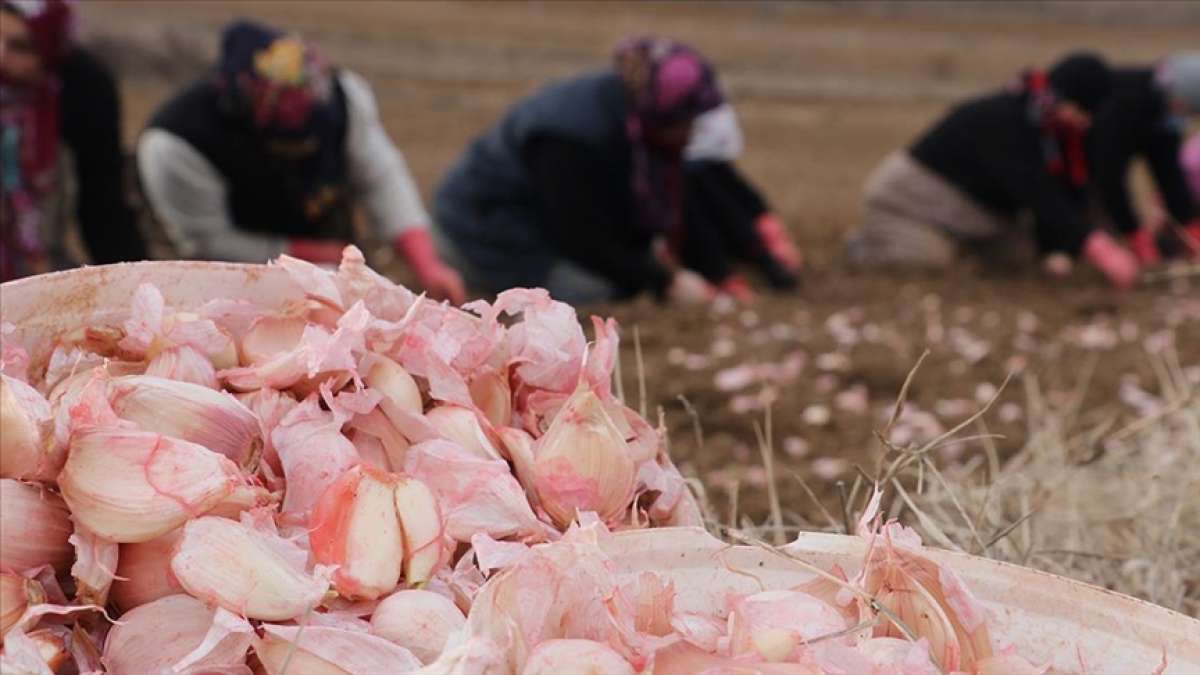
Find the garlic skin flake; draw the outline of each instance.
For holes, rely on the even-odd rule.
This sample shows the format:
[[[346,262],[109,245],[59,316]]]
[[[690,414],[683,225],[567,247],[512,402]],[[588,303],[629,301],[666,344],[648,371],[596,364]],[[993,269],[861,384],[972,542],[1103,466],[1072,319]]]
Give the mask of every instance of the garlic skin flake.
[[[119,429],[95,429],[73,437],[68,459],[59,478],[62,494],[75,519],[100,538],[119,543],[144,542],[155,538],[212,509],[244,481],[237,467],[225,457],[196,444],[150,432]]]
[[[258,418],[255,414],[229,394],[187,382],[144,375],[114,378],[109,385],[109,399],[114,412],[120,417],[136,424],[139,428],[195,443],[226,457],[238,465],[252,471],[261,453],[263,440]]]
[[[74,551],[69,539],[74,529],[67,506],[59,496],[38,486],[5,478],[0,480],[0,570],[20,572],[47,564],[53,566],[57,572],[66,572],[73,563]]]
[[[593,511],[607,522],[619,516],[632,501],[635,481],[635,466],[628,446],[623,435],[612,421],[599,396],[582,386],[571,397],[554,418],[546,432],[534,446],[533,481],[540,505],[560,528],[565,528],[582,512]]]
[[[399,591],[382,600],[371,617],[371,627],[372,633],[409,650],[423,663],[428,664],[436,660],[441,654],[449,638],[464,627],[466,619],[462,611],[447,597],[430,591],[413,589]]]
[[[311,575],[302,566],[307,552],[276,534],[252,528],[248,523],[252,517],[247,513],[240,522],[213,516],[205,516],[189,521],[184,527],[176,551],[171,559],[171,570],[182,587],[192,595],[250,619],[281,621],[296,618],[322,601],[328,589],[327,570],[319,568]]]
[[[309,536],[314,557],[319,564],[337,566],[333,576],[334,584],[340,594],[349,598],[373,600],[393,590],[400,581],[405,551],[403,534],[396,508],[394,492],[399,476],[361,465],[346,472],[326,490],[314,508],[309,524]]]
[[[451,405],[442,405],[427,412],[425,416],[429,424],[433,426],[442,437],[459,445],[473,454],[484,459],[501,459],[500,452],[484,430],[475,411],[463,407]]]

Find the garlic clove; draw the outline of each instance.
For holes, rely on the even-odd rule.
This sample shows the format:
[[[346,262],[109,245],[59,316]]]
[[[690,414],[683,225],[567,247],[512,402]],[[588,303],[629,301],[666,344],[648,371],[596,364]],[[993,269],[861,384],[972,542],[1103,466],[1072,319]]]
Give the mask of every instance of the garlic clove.
[[[530,434],[523,430],[512,427],[502,427],[497,430],[497,434],[500,438],[507,458],[513,465],[513,470],[521,484],[528,494],[530,500],[536,507],[536,493],[534,483],[534,439]]]
[[[293,626],[262,624],[264,637],[254,649],[269,675],[282,675],[287,656],[292,653],[292,660],[287,669],[288,673],[315,675],[346,673],[350,675],[376,675],[380,673],[398,673],[414,671],[421,667],[421,662],[406,649],[369,633],[326,626]]]
[[[405,547],[405,554],[403,571],[405,580],[409,585],[423,584],[428,581],[441,563],[446,552],[443,545],[444,525],[439,505],[432,491],[420,480],[405,477],[396,484],[394,491],[395,505],[402,529]]]
[[[358,414],[348,423],[351,435],[365,435],[378,441],[380,445],[377,467],[398,472],[404,465],[407,452],[410,446],[409,442],[382,410],[377,408],[365,414]]]
[[[447,597],[430,591],[413,589],[398,591],[382,600],[371,616],[371,632],[409,650],[423,663],[430,664],[439,657],[450,637],[464,627],[466,619],[462,611]]]
[[[171,572],[189,594],[251,619],[274,621],[293,619],[314,607],[324,598],[329,584],[320,574],[308,574],[297,562],[304,553],[293,544],[275,534],[252,529],[243,515],[243,523],[212,516],[204,516],[190,521],[185,525],[171,562]],[[299,557],[288,549],[298,549]]]
[[[255,320],[241,342],[241,363],[245,366],[257,366],[268,362],[277,356],[291,351],[299,344],[307,322],[303,317],[295,316],[264,315]]]
[[[432,409],[425,414],[426,419],[439,433],[444,438],[458,444],[475,455],[485,459],[501,459],[501,454],[480,423],[478,415],[475,411],[452,405],[443,405]]]
[[[149,541],[216,506],[243,481],[236,466],[225,457],[196,444],[145,431],[97,429],[72,437],[70,455],[58,480],[63,496],[77,521],[103,539],[120,543]]]
[[[395,485],[401,480],[399,476],[359,465],[346,472],[326,490],[314,508],[309,523],[309,537],[314,557],[319,564],[338,566],[332,579],[339,594],[349,598],[373,600],[393,590],[398,584],[402,571],[405,549],[394,493]]]
[[[92,604],[105,607],[118,564],[118,544],[101,539],[81,525],[77,525],[69,540],[75,548],[76,559],[71,569],[71,575],[76,581],[76,599],[79,604]]]
[[[126,611],[171,595],[184,593],[183,587],[178,581],[171,570],[171,557],[182,534],[182,529],[178,528],[148,542],[120,544],[115,580],[110,591],[110,600],[121,610]]]
[[[279,495],[257,485],[242,484],[237,486],[226,496],[204,515],[220,516],[234,520],[239,520],[242,513],[263,507],[275,507],[279,502]]]
[[[212,389],[220,389],[214,364],[206,354],[188,345],[180,345],[162,351],[149,360],[145,375],[192,383]]]
[[[423,411],[423,403],[419,387],[411,375],[400,365],[394,361],[381,355],[372,353],[365,357],[360,369],[364,383],[370,388],[378,391],[383,394],[383,399],[380,403],[380,408],[397,424],[401,424],[401,414],[420,415]]]
[[[469,389],[472,400],[477,407],[494,427],[501,427],[508,426],[512,419],[512,394],[506,371],[489,370],[478,375],[470,382]]]
[[[40,487],[5,478],[0,480],[0,571],[23,571],[47,564],[53,566],[59,573],[65,573],[72,564],[75,552],[68,540],[74,529],[66,503],[56,494]]]
[[[52,481],[61,467],[61,462],[53,461],[47,444],[52,444],[53,417],[49,403],[37,390],[20,380],[0,373],[0,427],[3,431],[0,435],[0,477]],[[65,461],[65,454],[60,457]]]
[[[258,460],[262,447],[262,433],[257,416],[229,394],[191,383],[150,376],[133,376],[113,379],[109,385],[110,404],[117,415],[136,424],[141,428],[194,443],[225,456],[251,473]]]
[[[635,671],[631,664],[608,646],[591,640],[573,639],[555,639],[542,642],[532,651],[523,671],[523,675],[635,675]]]
[[[3,645],[3,636],[20,618],[27,607],[46,602],[45,593],[38,582],[16,573],[6,572],[0,572],[0,645]]]
[[[814,597],[802,592],[781,590],[761,592],[733,600],[729,618],[730,653],[736,655],[756,653],[767,661],[776,662],[788,659],[799,645],[810,640],[840,632],[848,627],[845,619],[837,609]]]
[[[608,415],[601,400],[591,391],[581,387],[560,410],[534,448],[534,484],[540,505],[561,529],[574,521],[579,512],[593,511],[607,522],[617,517],[631,504],[634,491],[635,467],[625,440]]]
[[[224,629],[213,630],[218,611],[187,595],[178,594],[164,597],[126,612],[110,631],[104,645],[103,660],[111,675],[140,675],[144,673],[179,672],[186,658],[194,656],[185,668],[201,667],[220,668],[244,663],[252,638],[250,626],[245,624],[244,633]],[[214,633],[211,646],[197,658],[192,654],[204,643],[210,632]]]

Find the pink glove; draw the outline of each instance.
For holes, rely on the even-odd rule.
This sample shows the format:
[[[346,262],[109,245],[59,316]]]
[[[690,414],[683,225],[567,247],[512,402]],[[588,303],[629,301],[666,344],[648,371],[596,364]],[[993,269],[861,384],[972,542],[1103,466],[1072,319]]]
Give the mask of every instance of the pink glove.
[[[756,229],[768,253],[790,272],[797,272],[802,266],[802,257],[781,220],[775,215],[771,213],[763,213],[755,223]]]
[[[441,260],[434,247],[429,231],[423,228],[408,230],[397,237],[394,242],[395,251],[406,260],[416,274],[418,281],[434,299],[447,300],[456,305],[461,304],[466,300],[465,286],[460,275]]]
[[[1083,256],[1096,268],[1104,274],[1113,286],[1122,290],[1130,288],[1137,280],[1139,269],[1137,258],[1105,232],[1097,230],[1091,233],[1086,240],[1083,247]]]
[[[1162,258],[1154,234],[1144,227],[1137,230],[1129,236],[1128,241],[1130,248],[1140,263],[1148,266],[1160,263]]]
[[[732,274],[721,282],[717,287],[718,292],[729,296],[741,303],[746,304],[754,302],[756,298],[754,292],[744,278],[736,274]]]
[[[286,254],[317,264],[337,264],[341,262],[342,252],[347,243],[338,240],[316,239],[306,239],[300,238],[289,240],[286,250]]]

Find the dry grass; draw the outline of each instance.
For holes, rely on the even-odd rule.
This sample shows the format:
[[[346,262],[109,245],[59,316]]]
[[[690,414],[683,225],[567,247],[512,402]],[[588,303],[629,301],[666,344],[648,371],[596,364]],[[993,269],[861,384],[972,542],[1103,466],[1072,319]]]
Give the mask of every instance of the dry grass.
[[[921,447],[899,448],[887,445],[874,471],[861,468],[852,486],[841,485],[843,513],[831,513],[816,501],[823,520],[814,523],[786,509],[760,524],[737,514],[736,490],[726,519],[718,518],[706,502],[716,532],[735,540],[773,540],[783,531],[814,530],[845,532],[869,499],[872,483],[880,482],[889,492],[884,512],[915,528],[929,544],[1049,571],[1134,596],[1200,618],[1200,540],[1194,534],[1200,527],[1200,387],[1187,377],[1172,349],[1148,357],[1158,374],[1157,409],[1129,420],[1113,407],[1081,410],[1091,371],[1080,375],[1073,398],[1055,405],[1044,397],[1037,380],[1027,375],[1022,381],[1030,412],[1028,442],[1012,456],[1001,458],[986,427],[986,406],[943,437]],[[932,451],[947,441],[979,446],[961,462],[939,467]],[[769,483],[800,478],[776,476],[770,462],[766,462]],[[759,435],[764,457],[769,457],[769,437]]]

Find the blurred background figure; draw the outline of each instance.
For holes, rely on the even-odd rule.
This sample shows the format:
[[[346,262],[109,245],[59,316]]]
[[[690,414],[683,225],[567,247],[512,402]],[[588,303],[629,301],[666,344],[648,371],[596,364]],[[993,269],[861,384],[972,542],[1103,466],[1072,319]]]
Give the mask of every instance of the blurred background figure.
[[[283,253],[319,263],[337,263],[344,244],[354,239],[354,206],[361,206],[375,234],[388,242],[409,263],[421,285],[436,298],[462,302],[465,294],[460,276],[439,259],[428,230],[429,219],[405,162],[380,123],[371,87],[354,72],[330,67],[312,46],[266,26],[237,21],[223,32],[219,62],[214,72],[179,91],[154,114],[138,142],[137,157],[141,180],[149,205],[183,257],[260,263]]]
[[[72,7],[60,0],[7,0],[0,4],[0,181],[3,187],[0,208],[0,281],[59,269],[83,262],[68,245],[69,211],[73,205],[87,262],[106,263],[146,258],[145,246],[124,196],[119,99],[113,76],[94,56],[72,43]]]
[[[708,113],[719,115],[724,101],[711,66],[692,48],[664,39],[639,37],[618,47],[613,67],[548,86],[514,106],[496,126],[474,141],[447,175],[436,196],[436,231],[443,254],[480,290],[491,293],[513,286],[544,286],[558,299],[578,303],[627,298],[645,290],[679,303],[705,302],[721,288],[734,295],[749,296],[748,286],[731,272],[730,259],[738,257],[769,265],[774,284],[788,286],[800,260],[777,219],[762,228],[772,236],[763,238],[755,228],[769,213],[765,203],[729,164],[742,144],[735,118],[715,119],[715,133],[692,134],[694,122]],[[697,138],[689,164],[694,170],[685,170],[686,147]],[[700,205],[698,191],[715,204],[711,210]]]
[[[1035,243],[1051,264],[1050,270],[1061,274],[1071,269],[1068,256],[1082,255],[1118,287],[1129,287],[1137,279],[1138,265],[1132,254],[1087,219],[1085,191],[1090,179],[1084,139],[1092,117],[1111,91],[1112,72],[1099,57],[1077,53],[1058,62],[1048,73],[1036,70],[1025,72],[1014,87],[960,104],[906,150],[891,154],[865,182],[863,223],[847,240],[847,255],[855,265],[939,269],[952,265],[966,249],[993,261],[1006,259]],[[1035,242],[1024,236],[1021,219],[1026,212],[1032,216]]]
[[[1200,115],[1200,56],[1199,52],[1172,55],[1153,67],[1122,68],[1115,71],[1113,93],[1097,114],[1090,135],[1090,156],[1103,207],[1114,228],[1128,238],[1129,245],[1143,264],[1155,264],[1166,254],[1185,253],[1187,238],[1200,242],[1200,208],[1189,187],[1183,164],[1187,161],[1181,150],[1188,116]],[[1145,159],[1162,202],[1153,207],[1154,216],[1140,227],[1127,183],[1130,166],[1136,158]],[[1200,256],[1200,248],[1192,252]]]

